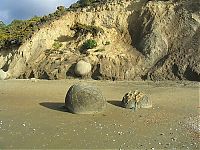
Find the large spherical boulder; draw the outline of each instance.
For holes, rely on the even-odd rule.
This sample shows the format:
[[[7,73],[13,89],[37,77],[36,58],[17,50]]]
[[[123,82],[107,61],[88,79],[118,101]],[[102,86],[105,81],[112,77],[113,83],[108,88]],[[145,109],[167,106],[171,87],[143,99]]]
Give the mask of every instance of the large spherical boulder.
[[[70,87],[65,98],[65,107],[71,112],[77,114],[92,114],[97,113],[103,111],[106,106],[106,100],[102,94],[102,93],[97,87],[84,83],[79,83]]]
[[[7,73],[5,72],[1,69],[0,70],[0,80],[5,80],[7,77]]]
[[[75,67],[75,73],[77,76],[81,76],[82,77],[87,75],[91,72],[91,68],[92,68],[91,64],[85,61],[82,60],[78,62]]]

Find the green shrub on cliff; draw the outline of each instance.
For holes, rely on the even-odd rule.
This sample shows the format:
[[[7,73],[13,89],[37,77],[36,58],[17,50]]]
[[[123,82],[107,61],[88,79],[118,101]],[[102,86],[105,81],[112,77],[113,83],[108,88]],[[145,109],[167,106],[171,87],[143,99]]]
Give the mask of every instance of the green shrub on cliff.
[[[110,45],[110,41],[105,41],[107,42],[103,43],[105,45]]]
[[[95,0],[79,0],[80,5],[83,6],[88,6],[95,2]]]
[[[98,33],[103,33],[104,32],[102,28],[92,25],[87,25],[78,23],[73,27],[70,29],[75,31],[75,35],[78,37],[85,34],[90,33],[94,36],[97,36]]]
[[[0,29],[4,28],[6,25],[2,22],[4,21],[0,21]]]
[[[80,0],[70,6],[71,9],[74,9],[84,7],[93,5],[94,4],[103,3],[107,0]]]
[[[83,49],[91,49],[97,47],[97,42],[95,40],[91,39],[87,40],[87,41],[83,43]]]
[[[55,41],[52,46],[54,50],[58,50],[61,46],[62,47],[63,44],[61,42]]]
[[[90,39],[86,41],[82,44],[82,45],[80,49],[81,54],[82,53],[86,53],[88,49],[92,49],[96,47],[97,47],[97,42],[95,40],[91,39]]]

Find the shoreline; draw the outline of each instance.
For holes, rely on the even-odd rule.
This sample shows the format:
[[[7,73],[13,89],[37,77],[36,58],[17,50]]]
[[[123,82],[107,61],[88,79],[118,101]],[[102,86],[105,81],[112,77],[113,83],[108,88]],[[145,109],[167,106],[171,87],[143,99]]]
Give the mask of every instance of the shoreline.
[[[192,125],[186,121],[191,117],[194,124],[199,113],[199,83],[187,82],[188,83],[160,82],[156,83],[143,81],[110,81],[78,80],[38,80],[37,81],[16,79],[18,80],[8,80],[0,81],[0,148],[16,149],[20,148],[31,149],[35,148],[40,149],[44,148],[47,149],[53,148],[76,149],[121,149],[163,149],[182,148],[199,149],[199,133],[194,130]],[[80,81],[89,83],[95,85],[100,89],[107,100],[107,107],[104,112],[92,115],[78,115],[72,114],[63,109],[65,95],[70,86]],[[120,107],[119,103],[126,92],[137,89],[146,93],[153,102],[153,107],[148,109],[140,109],[136,112]]]

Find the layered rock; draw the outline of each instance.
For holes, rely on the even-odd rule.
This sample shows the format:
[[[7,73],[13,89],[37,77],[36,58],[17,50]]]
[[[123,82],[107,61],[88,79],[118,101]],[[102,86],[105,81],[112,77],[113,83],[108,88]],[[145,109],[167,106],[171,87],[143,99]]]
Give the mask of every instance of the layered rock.
[[[147,78],[154,80],[173,79],[184,79],[191,80],[200,81],[200,67],[199,62],[200,58],[198,54],[200,53],[200,2],[195,0],[191,1],[182,1],[182,3],[175,3],[169,2],[149,2],[146,6],[142,13],[141,24],[142,30],[138,43],[136,43],[136,47],[146,56],[146,67],[149,66],[148,73],[146,74]],[[147,24],[144,20],[148,20]]]
[[[87,7],[68,12],[59,19],[48,23],[44,26],[29,39],[19,48],[8,53],[7,51],[1,51],[0,56],[0,67],[7,71],[12,77],[19,78],[61,79],[76,77],[75,68],[76,64],[81,60],[87,60],[91,65],[91,72],[88,77],[93,79],[128,80],[133,80],[137,77],[144,79],[159,80],[181,80],[183,79],[196,81],[200,81],[200,67],[199,63],[200,57],[199,55],[200,51],[200,3],[198,0],[168,1],[129,0],[119,1],[115,0],[104,4],[100,4],[93,7]],[[82,52],[82,44],[89,39],[94,39],[97,43],[97,47]],[[74,28],[81,24],[78,28]]]

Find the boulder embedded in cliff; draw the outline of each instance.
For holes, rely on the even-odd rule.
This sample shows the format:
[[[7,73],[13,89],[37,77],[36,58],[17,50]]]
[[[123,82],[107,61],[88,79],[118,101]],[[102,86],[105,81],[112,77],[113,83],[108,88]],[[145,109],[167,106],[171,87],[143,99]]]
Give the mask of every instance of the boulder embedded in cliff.
[[[90,63],[86,62],[82,60],[81,60],[76,64],[75,69],[75,73],[78,77],[79,76],[83,77],[87,75],[91,72],[91,68],[92,68]]]
[[[71,112],[77,114],[92,114],[97,113],[103,111],[106,106],[106,100],[99,89],[97,87],[84,83],[79,83],[70,87],[65,98],[65,107]]]
[[[42,27],[21,46],[15,50],[8,45],[8,50],[1,50],[0,55],[0,68],[2,67],[10,73],[11,77],[20,78],[29,78],[29,73],[34,69],[34,77],[44,79],[62,79],[75,76],[84,77],[90,77],[94,79],[123,80],[136,80],[136,77],[158,81],[161,80],[183,80],[200,81],[200,67],[199,63],[200,57],[200,6],[200,0],[137,0],[139,1],[130,0],[122,1],[116,0],[111,1],[106,1],[98,6],[98,3],[91,7],[86,7],[77,11],[66,11],[61,18],[58,18],[46,24],[44,28]],[[56,41],[61,44],[67,44],[59,48],[59,50],[51,49]],[[83,61],[77,62],[82,58],[86,60],[90,60],[90,64]],[[62,11],[63,7],[57,8]],[[12,54],[12,56],[7,55]]]
[[[0,80],[5,80],[7,77],[7,73],[5,72],[1,69],[0,70]]]

